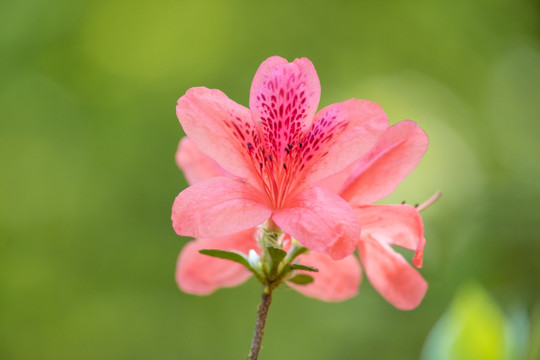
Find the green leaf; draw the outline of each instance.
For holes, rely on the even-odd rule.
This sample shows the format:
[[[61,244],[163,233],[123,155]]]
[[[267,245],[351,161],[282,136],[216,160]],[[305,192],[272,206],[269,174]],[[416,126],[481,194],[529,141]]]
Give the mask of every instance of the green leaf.
[[[217,249],[200,249],[199,253],[210,256],[223,259],[232,261],[240,264],[247,268],[251,272],[252,272],[259,281],[264,284],[265,280],[264,275],[260,273],[258,269],[253,268],[248,261],[246,256],[244,254],[234,251],[229,251]]]
[[[285,251],[279,248],[268,246],[267,249],[273,263],[277,265],[284,259],[287,254]]]
[[[252,271],[252,268],[247,259],[244,255],[238,252],[215,249],[202,249],[198,251],[201,254],[232,261],[240,264],[246,267]]]
[[[316,268],[310,266],[299,264],[292,264],[290,265],[291,269],[296,270],[301,270],[315,272],[317,272],[320,271]]]
[[[287,281],[300,285],[306,285],[313,282],[314,281],[313,277],[310,276],[305,274],[298,274],[296,275]]]
[[[266,252],[270,258],[267,269],[269,278],[272,281],[276,279],[278,275],[277,273],[280,264],[287,254],[284,250],[271,246],[266,246]]]

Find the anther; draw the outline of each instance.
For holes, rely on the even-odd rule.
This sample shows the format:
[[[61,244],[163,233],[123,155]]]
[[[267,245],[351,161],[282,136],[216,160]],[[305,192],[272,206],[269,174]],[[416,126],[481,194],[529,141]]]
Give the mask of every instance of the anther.
[[[284,164],[283,162],[283,167],[286,171],[287,169],[285,162]]]

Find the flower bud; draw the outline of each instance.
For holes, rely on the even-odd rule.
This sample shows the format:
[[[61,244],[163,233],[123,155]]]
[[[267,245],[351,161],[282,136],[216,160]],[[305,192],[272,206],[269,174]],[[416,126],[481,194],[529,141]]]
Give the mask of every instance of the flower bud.
[[[251,249],[250,248],[248,255],[248,261],[251,266],[256,269],[259,269],[261,266],[260,256],[257,254],[255,250]]]

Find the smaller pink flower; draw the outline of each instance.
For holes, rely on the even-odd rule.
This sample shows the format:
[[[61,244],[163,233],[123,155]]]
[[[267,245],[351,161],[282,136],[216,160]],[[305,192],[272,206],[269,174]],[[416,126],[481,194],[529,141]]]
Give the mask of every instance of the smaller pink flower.
[[[342,198],[350,203],[362,225],[362,230],[358,244],[359,257],[367,276],[374,287],[385,299],[396,307],[405,310],[412,309],[419,305],[427,290],[427,283],[415,269],[398,253],[393,250],[391,244],[415,251],[413,263],[416,267],[421,267],[425,243],[423,222],[419,213],[415,207],[408,205],[369,205],[391,194],[399,184],[416,166],[427,149],[428,139],[425,133],[412,121],[403,121],[392,126],[385,131],[371,151],[361,159],[340,173],[326,179],[317,185],[338,192]]]
[[[375,289],[388,301],[399,309],[413,309],[420,303],[427,289],[427,283],[415,269],[399,254],[392,249],[391,245],[400,246],[415,251],[413,265],[421,267],[425,240],[422,220],[416,208],[408,205],[368,205],[389,195],[406,176],[414,169],[427,148],[428,140],[424,132],[413,121],[402,121],[385,131],[371,151],[341,172],[316,183],[322,188],[337,193],[352,206],[357,217],[362,225],[362,232],[357,234],[356,241],[362,266]],[[185,246],[178,260],[176,278],[181,290],[200,295],[208,294],[221,287],[238,285],[250,277],[250,273],[240,265],[224,260],[209,257],[198,253],[198,249],[215,248],[240,251],[247,254],[250,249],[259,249],[254,237],[254,230],[248,230],[231,236],[208,239],[198,239]],[[356,295],[361,281],[361,268],[358,259],[352,255],[337,262],[324,253],[310,252],[299,258],[301,263],[318,268],[319,273],[309,273],[314,279],[313,283],[306,285],[287,284],[304,295],[327,301],[341,301]],[[223,169],[214,161],[200,152],[193,142],[185,137],[180,143],[176,158],[178,164],[191,184],[213,177],[226,175]]]
[[[326,253],[334,259],[342,259],[354,251],[360,224],[351,206],[335,193],[314,185],[320,180],[341,171],[368,151],[388,125],[388,119],[378,104],[363,100],[353,99],[328,106],[316,113],[320,96],[320,84],[312,63],[304,58],[291,62],[279,57],[271,57],[262,63],[254,77],[250,92],[249,109],[234,102],[221,92],[201,87],[191,89],[178,100],[177,116],[186,134],[202,152],[210,157],[222,168],[220,175],[195,183],[179,194],[174,202],[172,214],[173,227],[179,235],[201,238],[215,238],[224,237],[255,227],[270,219],[304,246],[312,250]]]

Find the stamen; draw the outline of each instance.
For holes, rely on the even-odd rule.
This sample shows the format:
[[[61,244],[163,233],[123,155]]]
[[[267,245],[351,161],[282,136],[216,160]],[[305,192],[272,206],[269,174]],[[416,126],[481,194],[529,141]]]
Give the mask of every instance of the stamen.
[[[430,198],[421,204],[417,206],[415,206],[416,208],[419,212],[424,210],[435,203],[442,195],[441,191],[437,190],[434,195],[430,197]]]

